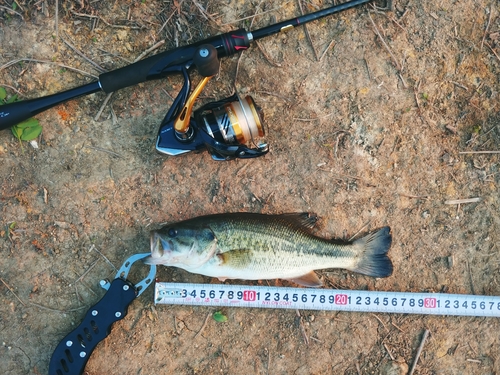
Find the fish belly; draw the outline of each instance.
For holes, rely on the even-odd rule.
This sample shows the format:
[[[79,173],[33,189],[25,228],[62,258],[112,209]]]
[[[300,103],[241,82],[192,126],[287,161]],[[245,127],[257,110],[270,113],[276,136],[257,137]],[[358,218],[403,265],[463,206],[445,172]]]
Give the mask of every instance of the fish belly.
[[[316,253],[311,250],[298,250],[295,248],[291,251],[270,249],[258,250],[230,250],[216,255],[210,259],[206,263],[199,267],[187,271],[221,279],[246,279],[250,280],[271,279],[279,278],[284,279],[291,279],[305,275],[312,271],[321,269],[332,268],[350,268],[354,265],[355,259],[351,251],[347,249],[343,250]]]

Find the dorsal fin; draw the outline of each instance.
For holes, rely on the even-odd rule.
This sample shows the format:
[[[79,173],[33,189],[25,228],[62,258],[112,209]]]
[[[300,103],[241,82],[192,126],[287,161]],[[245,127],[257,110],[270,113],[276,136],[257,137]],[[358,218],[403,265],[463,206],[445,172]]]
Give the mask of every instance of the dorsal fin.
[[[317,275],[314,271],[312,271],[304,275],[294,278],[286,279],[288,280],[305,287],[319,287],[323,285]]]
[[[286,213],[275,216],[284,220],[300,228],[309,230],[313,229],[316,224],[319,220],[318,216],[314,213],[306,212],[300,213]]]

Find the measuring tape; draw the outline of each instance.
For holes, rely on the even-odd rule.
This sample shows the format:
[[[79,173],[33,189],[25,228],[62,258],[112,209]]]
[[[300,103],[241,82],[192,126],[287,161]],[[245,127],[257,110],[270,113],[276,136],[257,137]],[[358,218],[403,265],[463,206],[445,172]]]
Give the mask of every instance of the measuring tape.
[[[251,286],[216,284],[197,284],[157,282],[155,286],[155,304],[164,304],[193,305],[199,306],[224,307],[274,308],[287,309],[318,310],[385,313],[467,316],[494,317],[500,317],[500,297],[452,294],[370,291],[342,290],[283,287]]]

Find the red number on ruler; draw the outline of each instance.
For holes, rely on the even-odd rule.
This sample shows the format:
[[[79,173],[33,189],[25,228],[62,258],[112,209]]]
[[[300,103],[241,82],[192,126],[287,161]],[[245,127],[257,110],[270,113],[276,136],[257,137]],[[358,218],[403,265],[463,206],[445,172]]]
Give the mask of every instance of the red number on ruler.
[[[436,308],[436,298],[425,298],[424,301],[424,307],[427,308]]]
[[[344,294],[336,294],[335,297],[335,304],[342,305],[346,305],[348,301],[348,296]]]
[[[255,301],[256,299],[256,292],[252,290],[244,290],[243,293],[243,300],[246,301]]]

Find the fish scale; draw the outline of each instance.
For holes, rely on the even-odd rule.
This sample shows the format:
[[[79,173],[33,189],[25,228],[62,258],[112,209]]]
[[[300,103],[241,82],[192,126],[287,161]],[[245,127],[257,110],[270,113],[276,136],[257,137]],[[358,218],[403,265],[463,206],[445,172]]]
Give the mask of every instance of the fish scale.
[[[242,222],[247,226],[242,230],[237,230],[241,225],[241,221],[222,221],[220,227],[215,222],[210,228],[217,234],[218,248],[221,253],[231,252],[236,249],[252,249],[245,252],[244,257],[248,262],[248,266],[255,270],[265,269],[269,271],[277,268],[290,266],[297,267],[304,258],[308,258],[308,264],[317,267],[325,267],[325,259],[331,261],[327,268],[345,267],[342,258],[354,259],[355,253],[346,249],[344,244],[335,244],[329,241],[316,237],[305,232],[300,228],[295,228],[285,221],[281,221],[280,225],[276,224],[266,225],[266,220],[252,221],[246,220]],[[336,259],[335,263],[331,263],[332,258]],[[294,256],[290,257],[291,252]]]

